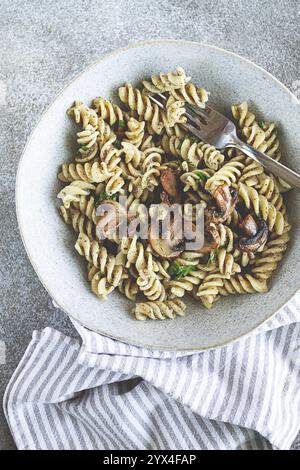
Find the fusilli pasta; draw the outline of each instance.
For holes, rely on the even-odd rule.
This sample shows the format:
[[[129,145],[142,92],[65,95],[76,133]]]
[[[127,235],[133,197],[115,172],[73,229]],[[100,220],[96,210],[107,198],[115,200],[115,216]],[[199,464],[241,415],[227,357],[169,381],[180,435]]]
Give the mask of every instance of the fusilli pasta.
[[[289,185],[279,178],[267,173],[262,166],[236,149],[219,150],[187,133],[185,111],[191,104],[204,109],[209,96],[205,89],[195,86],[182,68],[173,71],[154,75],[137,88],[128,83],[118,89],[121,106],[101,97],[94,98],[90,107],[77,99],[67,111],[78,126],[76,137],[78,150],[72,162],[62,164],[58,177],[63,186],[57,195],[61,202],[59,210],[64,222],[72,227],[78,236],[74,247],[88,264],[88,277],[92,292],[103,300],[116,289],[131,301],[137,301],[132,313],[137,320],[156,319],[163,320],[185,315],[186,306],[181,299],[190,295],[208,309],[218,300],[228,295],[262,293],[268,291],[268,282],[282,258],[287,247],[291,227],[288,222],[284,193],[290,189]],[[232,106],[232,114],[237,124],[239,138],[278,161],[282,157],[277,125],[269,121],[259,121],[246,102]],[[188,248],[187,237],[180,238],[174,219],[168,229],[158,228],[158,237],[153,239],[151,225],[146,225],[147,237],[142,237],[138,230],[145,217],[145,208],[161,222],[167,217],[168,209],[174,202],[182,208],[182,218],[191,222],[193,228],[200,212],[204,213],[204,240],[202,248]],[[165,108],[161,109],[148,97],[157,93],[165,93]],[[117,230],[125,221],[131,229],[123,234]],[[150,205],[160,202],[159,210],[155,212]],[[107,207],[106,216],[101,213],[102,203]]]

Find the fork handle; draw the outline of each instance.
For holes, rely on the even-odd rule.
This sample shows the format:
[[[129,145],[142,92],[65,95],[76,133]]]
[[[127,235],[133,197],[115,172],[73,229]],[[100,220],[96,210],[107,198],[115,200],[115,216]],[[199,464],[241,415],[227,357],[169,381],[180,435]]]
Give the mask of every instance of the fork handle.
[[[276,176],[281,178],[294,188],[300,191],[300,175],[279,162],[273,159],[269,156],[255,149],[251,146],[238,139],[234,142],[233,146],[237,148],[242,151],[242,152],[256,161]]]

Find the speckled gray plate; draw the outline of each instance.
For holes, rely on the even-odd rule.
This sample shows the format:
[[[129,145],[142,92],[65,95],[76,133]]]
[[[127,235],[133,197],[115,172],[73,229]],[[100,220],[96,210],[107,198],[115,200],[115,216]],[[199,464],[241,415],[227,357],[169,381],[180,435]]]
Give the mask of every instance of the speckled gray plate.
[[[66,109],[76,98],[88,103],[97,95],[116,99],[116,88],[125,81],[135,82],[152,74],[182,66],[198,85],[202,86],[211,92],[211,102],[220,110],[230,113],[230,104],[249,99],[254,111],[264,118],[277,121],[280,125],[280,137],[283,147],[284,161],[290,164],[295,170],[300,171],[300,108],[298,101],[285,87],[267,72],[241,57],[217,48],[187,41],[149,41],[119,50],[106,56],[88,69],[67,86],[43,116],[31,136],[21,159],[17,179],[16,197],[19,226],[28,255],[41,281],[57,304],[74,319],[91,329],[126,342],[154,348],[174,350],[198,350],[221,346],[246,334],[269,318],[290,299],[300,285],[300,258],[297,254],[300,240],[298,217],[300,210],[300,194],[293,190],[288,196],[288,205],[290,209],[290,220],[293,224],[292,240],[284,260],[274,278],[270,292],[260,295],[231,296],[223,299],[209,312],[196,303],[188,303],[188,316],[174,320],[137,322],[130,314],[131,303],[117,293],[113,294],[106,302],[100,301],[91,293],[86,277],[85,261],[77,254],[73,247],[76,238],[70,227],[63,224],[57,212],[56,195],[60,187],[56,177],[59,165],[75,155],[75,126],[65,114]]]

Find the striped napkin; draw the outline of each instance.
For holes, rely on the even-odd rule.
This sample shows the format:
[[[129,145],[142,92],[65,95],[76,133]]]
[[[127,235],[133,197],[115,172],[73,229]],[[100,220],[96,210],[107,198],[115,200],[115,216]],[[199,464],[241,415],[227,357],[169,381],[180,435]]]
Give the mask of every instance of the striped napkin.
[[[225,347],[203,352],[187,354],[147,350],[119,342],[90,331],[73,322],[82,338],[82,344],[50,328],[34,333],[31,341],[7,388],[4,399],[4,411],[18,449],[146,449],[151,450],[158,449],[287,449],[291,447],[300,426],[300,292],[271,319],[249,336]]]

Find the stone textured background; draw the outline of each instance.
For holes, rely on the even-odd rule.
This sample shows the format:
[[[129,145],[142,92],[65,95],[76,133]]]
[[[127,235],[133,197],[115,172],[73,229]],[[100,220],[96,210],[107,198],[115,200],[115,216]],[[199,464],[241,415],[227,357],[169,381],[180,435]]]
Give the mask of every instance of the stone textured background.
[[[0,392],[1,398],[8,381],[30,340],[32,331],[50,325],[70,335],[76,334],[66,316],[54,308],[48,295],[40,283],[27,258],[19,235],[15,212],[14,191],[15,179],[19,158],[30,133],[43,112],[63,87],[87,66],[108,52],[139,40],[163,38],[193,40],[215,45],[235,52],[255,62],[273,74],[286,85],[300,95],[300,45],[299,23],[300,19],[300,3],[296,0],[232,0],[228,1],[182,0],[139,1],[135,0],[75,0],[69,1],[45,0],[0,0],[0,97],[1,124],[0,142],[1,156],[0,181],[0,340],[5,341],[6,353],[6,364],[0,359]],[[1,408],[0,415],[0,449],[14,448]],[[300,439],[295,446],[300,447]]]

